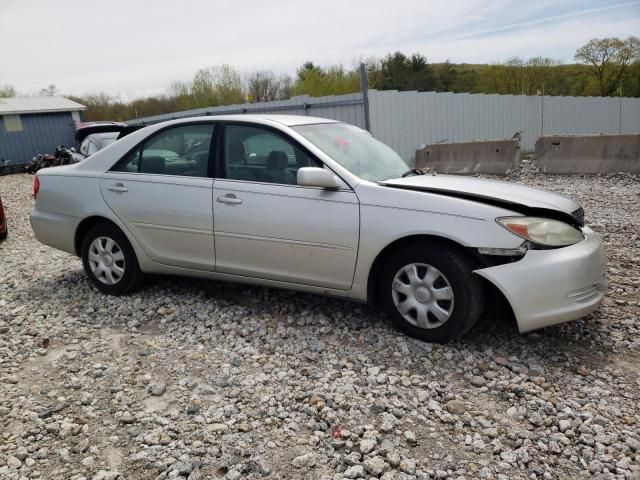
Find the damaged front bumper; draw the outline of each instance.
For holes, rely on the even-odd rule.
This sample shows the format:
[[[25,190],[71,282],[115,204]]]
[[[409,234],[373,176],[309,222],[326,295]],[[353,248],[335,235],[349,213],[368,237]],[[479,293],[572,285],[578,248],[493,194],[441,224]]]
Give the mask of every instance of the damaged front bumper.
[[[474,272],[494,284],[504,295],[509,302],[515,315],[520,333],[580,318],[597,309],[603,298],[607,288],[605,273],[606,264],[601,237],[590,229],[586,227],[582,229],[585,239],[573,245],[561,248],[545,250],[529,250],[520,261],[477,270]]]

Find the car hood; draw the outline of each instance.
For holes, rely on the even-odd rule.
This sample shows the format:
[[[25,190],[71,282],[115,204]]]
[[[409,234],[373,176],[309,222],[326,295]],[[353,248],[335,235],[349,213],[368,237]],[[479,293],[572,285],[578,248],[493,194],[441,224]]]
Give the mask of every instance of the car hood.
[[[566,196],[533,188],[502,181],[489,180],[472,177],[467,177],[448,175],[432,175],[426,174],[388,180],[379,183],[389,187],[434,193],[477,201],[503,207],[527,215],[545,216],[558,219],[582,226],[583,222],[583,211],[579,204]]]

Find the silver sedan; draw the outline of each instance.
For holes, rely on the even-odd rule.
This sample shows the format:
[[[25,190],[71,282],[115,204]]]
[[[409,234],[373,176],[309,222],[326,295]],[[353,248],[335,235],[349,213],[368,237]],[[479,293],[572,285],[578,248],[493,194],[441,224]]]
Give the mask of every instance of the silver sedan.
[[[474,325],[490,298],[502,297],[511,308],[522,332],[582,317],[599,306],[606,288],[601,237],[584,225],[582,207],[565,196],[507,183],[462,177],[425,175],[409,168],[395,152],[358,127],[326,119],[275,115],[245,115],[182,119],[146,127],[105,148],[78,164],[40,171],[34,181],[35,206],[30,216],[33,229],[40,242],[81,257],[87,276],[96,288],[107,294],[120,295],[140,286],[145,273],[173,274],[248,283],[336,296],[381,306],[406,333],[428,341],[445,342],[459,337]]]

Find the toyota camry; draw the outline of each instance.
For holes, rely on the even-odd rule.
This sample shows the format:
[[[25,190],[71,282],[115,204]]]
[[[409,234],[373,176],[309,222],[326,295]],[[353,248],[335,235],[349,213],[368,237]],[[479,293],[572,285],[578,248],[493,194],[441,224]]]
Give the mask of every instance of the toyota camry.
[[[140,287],[146,273],[190,276],[297,290],[366,302],[380,307],[408,334],[428,341],[443,342],[460,337],[473,326],[496,291],[511,307],[521,333],[585,316],[599,306],[606,288],[602,239],[585,225],[582,206],[564,196],[508,183],[475,178],[428,174],[408,168],[405,162],[390,148],[355,126],[327,119],[278,115],[235,115],[174,120],[145,127],[102,149],[79,164],[41,170],[34,179],[35,205],[31,213],[32,229],[40,242],[81,257],[86,274],[96,288],[108,295],[120,295]]]

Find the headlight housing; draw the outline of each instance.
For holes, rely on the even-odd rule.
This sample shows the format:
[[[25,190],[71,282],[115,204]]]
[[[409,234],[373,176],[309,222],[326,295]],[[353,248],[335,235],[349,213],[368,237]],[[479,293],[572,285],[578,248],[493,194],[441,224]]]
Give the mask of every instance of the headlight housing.
[[[582,232],[576,228],[566,223],[557,220],[535,217],[503,217],[495,219],[499,224],[511,232],[529,241],[534,244],[546,247],[559,247],[572,245],[581,241],[584,239]]]

